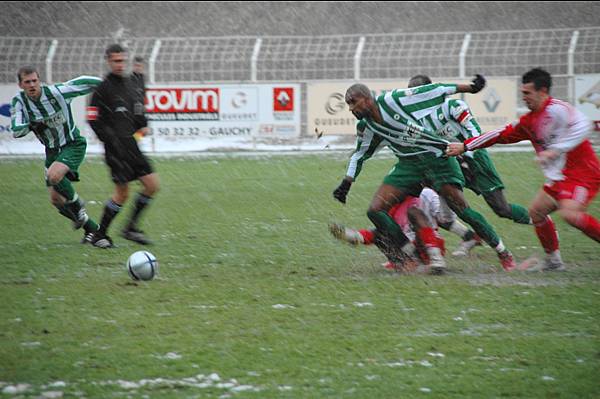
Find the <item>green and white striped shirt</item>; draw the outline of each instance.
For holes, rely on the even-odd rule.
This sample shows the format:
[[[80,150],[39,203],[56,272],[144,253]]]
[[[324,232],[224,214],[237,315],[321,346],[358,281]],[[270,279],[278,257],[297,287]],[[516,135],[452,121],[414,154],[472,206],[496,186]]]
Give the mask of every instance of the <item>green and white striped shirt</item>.
[[[420,120],[423,126],[435,131],[437,134],[450,141],[457,142],[464,142],[466,139],[479,136],[481,133],[481,129],[472,114],[468,106],[464,101],[456,99],[447,99],[443,104],[439,106],[431,113]]]
[[[377,97],[376,102],[384,122],[380,124],[370,119],[362,119],[357,126],[357,147],[350,160],[347,171],[347,175],[355,179],[361,171],[363,162],[371,157],[382,147],[388,146],[398,158],[408,158],[420,155],[431,154],[438,157],[444,155],[444,149],[448,141],[437,134],[433,128],[424,126],[420,120],[444,103],[446,96],[456,93],[456,85],[440,84],[430,84],[410,89],[390,91]]]
[[[45,86],[41,85],[41,96],[36,100],[29,98],[22,90],[11,100],[11,129],[15,138],[22,137],[29,133],[29,123],[34,122],[42,122],[49,127],[42,134],[36,136],[48,149],[57,149],[73,141],[81,135],[74,121],[70,104],[75,97],[86,95],[102,82],[101,78],[89,76],[81,76],[64,83]]]
[[[463,142],[469,138],[481,135],[481,128],[473,116],[466,102],[456,99],[447,99],[443,104],[439,106],[430,114],[421,119],[422,125],[436,132],[436,134],[451,142]],[[469,157],[473,156],[473,151],[467,151],[464,155]]]

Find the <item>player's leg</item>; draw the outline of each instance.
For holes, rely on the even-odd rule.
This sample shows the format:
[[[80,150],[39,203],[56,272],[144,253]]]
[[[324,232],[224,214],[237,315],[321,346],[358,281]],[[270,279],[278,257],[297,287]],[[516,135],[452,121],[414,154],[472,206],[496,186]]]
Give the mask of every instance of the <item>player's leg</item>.
[[[433,182],[434,188],[446,201],[448,205],[456,214],[459,218],[465,222],[489,245],[496,251],[500,259],[502,266],[506,271],[510,271],[516,267],[511,253],[506,248],[494,229],[481,214],[471,208],[467,202],[462,191],[464,184],[464,179],[460,170],[460,166],[455,158],[445,159],[439,158],[429,162],[428,166],[428,170],[425,171],[429,179]]]
[[[486,202],[494,212],[497,215],[502,218],[506,218],[512,220],[516,223],[523,224],[531,224],[531,220],[529,216],[528,210],[520,205],[508,203],[503,189],[499,189],[489,192],[483,192],[482,194]]]
[[[358,230],[350,228],[338,223],[329,223],[329,229],[330,233],[337,239],[348,243],[352,245],[357,245],[361,244],[368,245],[373,244],[374,230],[370,230],[362,229]]]
[[[60,152],[49,152],[46,161],[46,177],[47,185],[51,188],[50,195],[51,202],[55,205],[61,214],[72,220],[74,228],[77,229],[83,226],[87,236],[88,233],[95,231],[98,227],[95,221],[88,216],[82,200],[80,199],[73,186],[70,180],[79,181],[79,174],[78,169],[84,159],[87,146],[85,139],[81,136],[78,140],[62,148]]]
[[[416,239],[418,246],[422,248],[427,256],[426,264],[430,267],[430,272],[433,274],[441,274],[445,272],[446,268],[446,264],[443,257],[443,241],[435,231],[428,217],[420,208],[413,206],[407,210],[407,215],[411,225],[416,234]]]
[[[99,232],[105,234],[108,230],[112,222],[121,211],[123,207],[129,196],[129,184],[124,182],[115,182],[114,190],[113,194],[110,198],[105,205],[102,218],[101,220]]]
[[[128,230],[137,230],[137,226],[139,218],[142,212],[152,201],[155,194],[159,188],[159,183],[158,176],[155,172],[150,174],[139,177],[139,179],[143,186],[143,191],[137,194],[135,199],[134,208],[125,229]]]
[[[558,209],[558,205],[555,199],[542,189],[537,194],[529,208],[529,213],[535,229],[536,234],[546,254],[545,264],[539,267],[533,267],[529,270],[542,270],[546,269],[546,264],[553,266],[552,269],[565,269],[560,255],[558,234],[554,223],[552,219],[549,215],[553,212]]]
[[[143,211],[150,205],[159,189],[159,180],[158,176],[154,171],[148,159],[142,154],[137,145],[134,141],[131,145],[130,152],[131,157],[130,162],[134,175],[143,185],[143,190],[136,195],[133,210],[124,229],[121,233],[122,237],[127,239],[144,245],[151,244],[151,242],[138,227],[139,218]]]
[[[452,210],[456,213],[459,218],[465,222],[491,247],[496,251],[500,259],[502,266],[506,271],[510,271],[516,267],[511,253],[506,248],[494,229],[480,213],[469,207],[461,189],[453,184],[445,184],[440,187],[438,192],[443,196]]]
[[[398,161],[389,173],[383,178],[383,183],[378,189],[371,202],[367,215],[376,227],[383,240],[389,240],[389,246],[395,250],[399,251],[399,258],[404,257],[404,255],[413,256],[415,250],[414,246],[406,236],[399,225],[389,213],[393,206],[400,203],[405,200],[408,195],[418,197],[422,188],[421,183],[423,177],[420,171],[420,161]]]
[[[93,245],[100,248],[110,248],[114,246],[112,240],[107,234],[109,228],[112,222],[121,211],[124,204],[128,198],[129,194],[129,185],[128,183],[131,179],[131,169],[126,161],[115,156],[109,146],[105,146],[105,156],[106,162],[111,171],[112,179],[115,185],[113,193],[111,197],[105,204],[98,231],[94,235],[92,242]]]
[[[384,241],[389,241],[389,247],[410,254],[414,253],[414,246],[406,236],[400,227],[389,213],[389,210],[396,204],[401,202],[406,198],[407,194],[403,189],[385,183],[385,179],[383,184],[380,186],[374,196],[367,213],[368,217],[375,226]]]
[[[472,184],[477,194],[481,193],[486,202],[495,213],[500,217],[512,220],[516,223],[525,224],[531,224],[527,208],[520,205],[508,203],[504,193],[504,185],[489,155],[485,149],[475,151],[472,158],[464,157],[473,175],[473,179]]]
[[[460,237],[462,240],[457,249],[452,252],[452,256],[468,256],[471,250],[476,246],[481,246],[481,238],[472,230],[460,222],[454,212],[449,207],[443,197],[440,197],[440,202],[439,211],[436,217],[436,221],[439,227],[452,233]]]
[[[111,238],[107,234],[109,228],[112,222],[120,212],[129,195],[129,187],[128,183],[119,182],[115,182],[115,186],[113,194],[109,200],[105,204],[98,231],[94,235],[92,241],[93,245],[100,248],[110,248],[114,246]]]
[[[586,212],[587,207],[583,204],[577,201],[571,199],[559,200],[559,213],[566,222],[580,230],[586,235],[595,241],[600,242],[600,222],[595,218]]]

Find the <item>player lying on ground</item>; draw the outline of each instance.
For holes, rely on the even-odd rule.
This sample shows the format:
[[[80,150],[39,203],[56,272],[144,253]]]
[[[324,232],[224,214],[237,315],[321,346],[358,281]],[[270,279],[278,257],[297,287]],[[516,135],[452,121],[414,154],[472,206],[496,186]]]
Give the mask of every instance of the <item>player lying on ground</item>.
[[[83,243],[89,241],[92,234],[98,229],[98,224],[88,216],[83,203],[70,181],[79,181],[79,168],[85,157],[87,142],[75,124],[70,104],[75,97],[86,95],[101,83],[101,79],[89,76],[82,76],[64,83],[53,85],[42,85],[37,68],[26,66],[19,69],[18,76],[19,86],[22,90],[11,100],[11,129],[15,138],[24,137],[32,131],[45,148],[45,175],[51,203],[58,209],[59,213],[72,221],[74,229],[85,228]]]
[[[497,143],[504,144],[530,140],[537,154],[537,160],[547,180],[545,184],[534,199],[529,209],[529,213],[535,227],[536,233],[547,255],[543,263],[531,269],[547,271],[565,269],[560,253],[558,235],[554,224],[549,214],[557,210],[566,222],[580,230],[589,237],[600,242],[600,222],[586,212],[587,207],[600,189],[600,164],[588,138],[592,131],[592,124],[582,113],[568,103],[550,97],[551,75],[544,70],[536,68],[529,71],[522,76],[521,92],[525,103],[531,112],[523,115],[517,123],[468,139],[463,143],[451,143],[447,150],[447,155],[456,156],[468,151],[491,146]]]
[[[393,169],[385,176],[370,205],[367,215],[379,232],[391,242],[394,248],[400,248],[409,255],[412,251],[412,245],[394,220],[387,213],[395,204],[403,201],[407,195],[419,196],[422,181],[430,181],[434,190],[444,197],[451,209],[464,221],[491,247],[496,251],[503,267],[507,271],[514,269],[515,265],[512,255],[504,245],[493,228],[481,214],[469,207],[462,191],[465,182],[458,163],[455,159],[443,157],[448,142],[433,131],[422,126],[419,119],[431,113],[433,109],[444,101],[446,96],[460,92],[478,92],[485,86],[485,79],[479,75],[470,85],[433,84],[405,90],[393,90],[375,98],[364,84],[355,84],[348,89],[345,98],[350,110],[359,120],[357,131],[357,149],[351,157],[346,174],[342,182],[334,192],[334,197],[344,204],[350,188],[360,172],[363,162],[368,159],[382,146],[388,146],[397,157],[397,162]]]
[[[467,255],[472,248],[482,243],[478,236],[460,222],[452,211],[436,192],[428,188],[424,188],[419,197],[408,196],[402,203],[396,205],[390,210],[390,214],[402,229],[404,233],[415,245],[418,252],[409,257],[399,257],[397,251],[393,251],[384,241],[382,236],[374,229],[363,229],[357,230],[338,224],[330,224],[330,231],[334,237],[354,245],[362,244],[367,245],[375,244],[387,258],[386,268],[402,271],[411,269],[411,262],[417,258],[426,265],[430,266],[434,272],[436,263],[443,262],[443,258],[439,259],[443,252],[444,241],[437,233],[438,226],[456,234],[463,240],[453,255],[458,256]]]

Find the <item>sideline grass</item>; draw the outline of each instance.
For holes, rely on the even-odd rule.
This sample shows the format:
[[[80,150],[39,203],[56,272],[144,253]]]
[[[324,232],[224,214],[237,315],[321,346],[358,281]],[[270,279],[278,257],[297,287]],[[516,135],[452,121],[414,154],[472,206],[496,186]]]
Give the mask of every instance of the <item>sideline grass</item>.
[[[117,237],[130,207],[117,218],[110,231],[119,248],[104,251],[79,244],[80,235],[49,204],[43,183],[42,161],[0,160],[0,226],[0,397],[10,397],[15,390],[24,398],[58,391],[69,397],[153,397],[317,398],[326,397],[371,398],[600,397],[600,270],[598,245],[556,218],[568,272],[557,274],[504,273],[490,248],[478,248],[469,259],[448,259],[451,272],[444,277],[402,276],[385,271],[380,265],[384,258],[374,248],[345,246],[329,236],[326,223],[333,220],[357,227],[370,226],[364,214],[373,192],[393,163],[393,158],[371,159],[350,193],[346,207],[332,200],[331,193],[345,172],[346,156],[336,155],[154,159],[163,187],[144,219],[143,227],[157,244],[148,248],[160,260],[160,277],[148,283],[132,283],[123,267],[128,255],[142,247]],[[492,156],[506,184],[509,200],[527,205],[543,180],[530,154],[500,153]],[[471,204],[489,219],[520,261],[541,250],[531,227],[513,224],[493,216],[482,200],[468,193]],[[75,186],[88,203],[89,213],[97,219],[111,190],[106,168],[99,158],[91,158],[82,166],[82,181]],[[596,198],[589,211],[600,217],[600,202]],[[445,234],[450,249],[458,242]]]

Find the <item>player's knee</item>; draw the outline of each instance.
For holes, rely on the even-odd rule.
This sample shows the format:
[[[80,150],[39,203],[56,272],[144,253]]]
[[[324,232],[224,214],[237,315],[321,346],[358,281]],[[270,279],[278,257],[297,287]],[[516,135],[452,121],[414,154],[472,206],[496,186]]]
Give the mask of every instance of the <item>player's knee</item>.
[[[538,224],[543,222],[547,216],[546,213],[534,207],[529,207],[528,212],[532,222],[535,224]]]
[[[64,177],[65,176],[58,172],[49,172],[47,176],[47,180],[50,185],[54,186],[59,184],[60,182]]]
[[[160,186],[158,178],[155,174],[150,174],[147,179],[142,180],[144,187],[143,193],[148,196],[152,197],[153,196],[160,190]]]
[[[160,187],[157,180],[157,182],[154,184],[149,186],[147,190],[148,194],[148,196],[154,196],[160,189]]]

